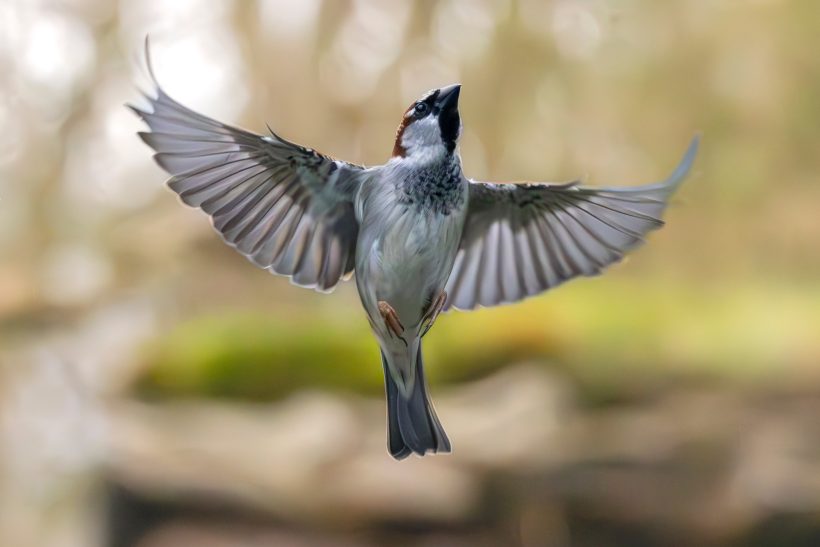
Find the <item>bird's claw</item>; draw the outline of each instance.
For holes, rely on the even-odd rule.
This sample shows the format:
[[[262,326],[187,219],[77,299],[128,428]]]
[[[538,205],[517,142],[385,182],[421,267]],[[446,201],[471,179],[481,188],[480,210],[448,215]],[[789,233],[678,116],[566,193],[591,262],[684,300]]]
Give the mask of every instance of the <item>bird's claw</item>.
[[[402,335],[405,329],[398,317],[398,315],[393,307],[385,301],[378,301],[378,309],[384,321],[388,331],[389,332],[401,340],[407,345],[407,342]]]
[[[422,320],[423,327],[420,336],[423,337],[430,329],[432,327],[438,316],[441,312],[447,300],[447,295],[446,291],[441,291],[433,301],[428,309]]]

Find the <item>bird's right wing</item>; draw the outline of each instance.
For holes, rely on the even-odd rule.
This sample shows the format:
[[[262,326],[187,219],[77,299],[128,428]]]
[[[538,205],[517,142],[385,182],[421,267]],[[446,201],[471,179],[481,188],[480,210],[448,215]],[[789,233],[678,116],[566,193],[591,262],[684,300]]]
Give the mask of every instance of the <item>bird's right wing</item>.
[[[272,272],[290,277],[295,284],[323,291],[332,290],[339,281],[352,273],[358,229],[353,204],[358,188],[372,172],[359,166],[327,157],[313,150],[292,143],[274,134],[263,136],[224,124],[188,109],[168,96],[154,80],[156,97],[147,96],[150,103],[149,111],[131,107],[147,124],[150,131],[140,133],[141,138],[156,151],[155,160],[171,177],[167,184],[188,205],[199,208],[209,215],[215,228],[226,242],[259,266]]]
[[[688,173],[697,151],[698,141],[696,136],[679,165],[667,180],[654,184],[621,188],[587,187],[576,184],[499,184],[470,182],[468,212],[461,243],[446,289],[448,296],[446,306],[465,310],[512,302],[537,294],[577,276],[595,275],[622,258],[626,252],[640,244],[647,233],[663,225],[661,218],[669,199]]]

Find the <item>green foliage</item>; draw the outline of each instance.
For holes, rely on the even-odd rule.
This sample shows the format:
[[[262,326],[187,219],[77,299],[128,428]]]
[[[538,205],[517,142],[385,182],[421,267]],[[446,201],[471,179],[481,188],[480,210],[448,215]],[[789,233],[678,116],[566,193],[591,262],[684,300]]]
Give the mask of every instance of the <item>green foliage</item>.
[[[340,323],[321,315],[311,318],[291,318],[255,313],[233,313],[198,317],[182,323],[157,340],[145,353],[146,371],[137,384],[137,391],[148,397],[182,397],[197,396],[265,400],[275,399],[300,389],[334,389],[374,395],[383,391],[383,379],[377,346],[364,320]],[[425,353],[430,383],[442,385],[456,383],[485,375],[515,360],[533,356],[550,357],[556,354],[559,344],[538,326],[528,325],[526,319],[511,314],[505,328],[499,329],[496,319],[487,314],[466,315],[460,314],[456,317],[444,316],[425,340]]]
[[[375,344],[361,332],[338,325],[330,325],[320,317],[307,321],[254,313],[234,313],[198,317],[177,326],[155,343],[147,352],[147,371],[138,384],[138,390],[145,395],[203,396],[239,398],[261,400],[276,398],[302,387],[353,389],[366,392],[381,390],[382,377],[379,367],[364,365],[377,357]]]
[[[442,315],[424,342],[426,368],[431,385],[450,385],[485,376],[504,366],[527,361],[558,368],[575,383],[581,398],[593,405],[639,396],[669,382],[715,380],[760,384],[790,372],[784,363],[793,363],[793,373],[799,374],[802,363],[812,363],[812,347],[804,344],[820,321],[820,295],[815,287],[797,286],[766,291],[738,283],[732,293],[660,281],[654,285],[639,283],[612,272],[608,278],[577,281],[546,295],[511,306]],[[184,321],[154,342],[145,353],[145,372],[138,382],[138,391],[147,396],[170,397],[206,396],[270,401],[300,389],[329,389],[376,395],[383,391],[382,375],[377,346],[360,309],[336,307],[311,309],[296,315],[286,312],[233,312],[201,316]]]

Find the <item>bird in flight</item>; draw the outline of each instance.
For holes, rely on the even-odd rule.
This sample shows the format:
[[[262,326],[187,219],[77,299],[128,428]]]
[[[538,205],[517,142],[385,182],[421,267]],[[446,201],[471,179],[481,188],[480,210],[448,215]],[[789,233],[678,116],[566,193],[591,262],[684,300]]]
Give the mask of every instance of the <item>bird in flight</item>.
[[[442,311],[453,308],[465,310],[514,302],[541,293],[577,276],[596,275],[644,241],[645,234],[664,225],[661,218],[669,200],[691,168],[699,143],[696,135],[675,171],[663,182],[633,187],[591,187],[576,183],[488,183],[465,178],[457,145],[462,127],[458,104],[461,86],[457,84],[430,91],[408,107],[401,119],[390,160],[380,166],[366,167],[338,160],[291,142],[274,133],[261,135],[222,123],[183,106],[164,92],[153,75],[146,43],[146,57],[154,88],[147,110],[128,105],[150,128],[138,135],[155,151],[154,160],[171,176],[167,184],[188,205],[204,211],[223,240],[260,267],[291,279],[294,284],[328,293],[353,274],[368,321],[380,347],[386,385],[389,453],[397,459],[452,449],[428,396],[420,344]]]

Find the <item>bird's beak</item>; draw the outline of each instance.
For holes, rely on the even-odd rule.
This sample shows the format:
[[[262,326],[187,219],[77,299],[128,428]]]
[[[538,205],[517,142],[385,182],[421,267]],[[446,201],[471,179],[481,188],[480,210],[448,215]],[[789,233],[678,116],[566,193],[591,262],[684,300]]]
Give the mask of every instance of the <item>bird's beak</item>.
[[[437,98],[436,99],[436,107],[443,113],[450,111],[457,110],[461,84],[455,84],[441,89]]]

